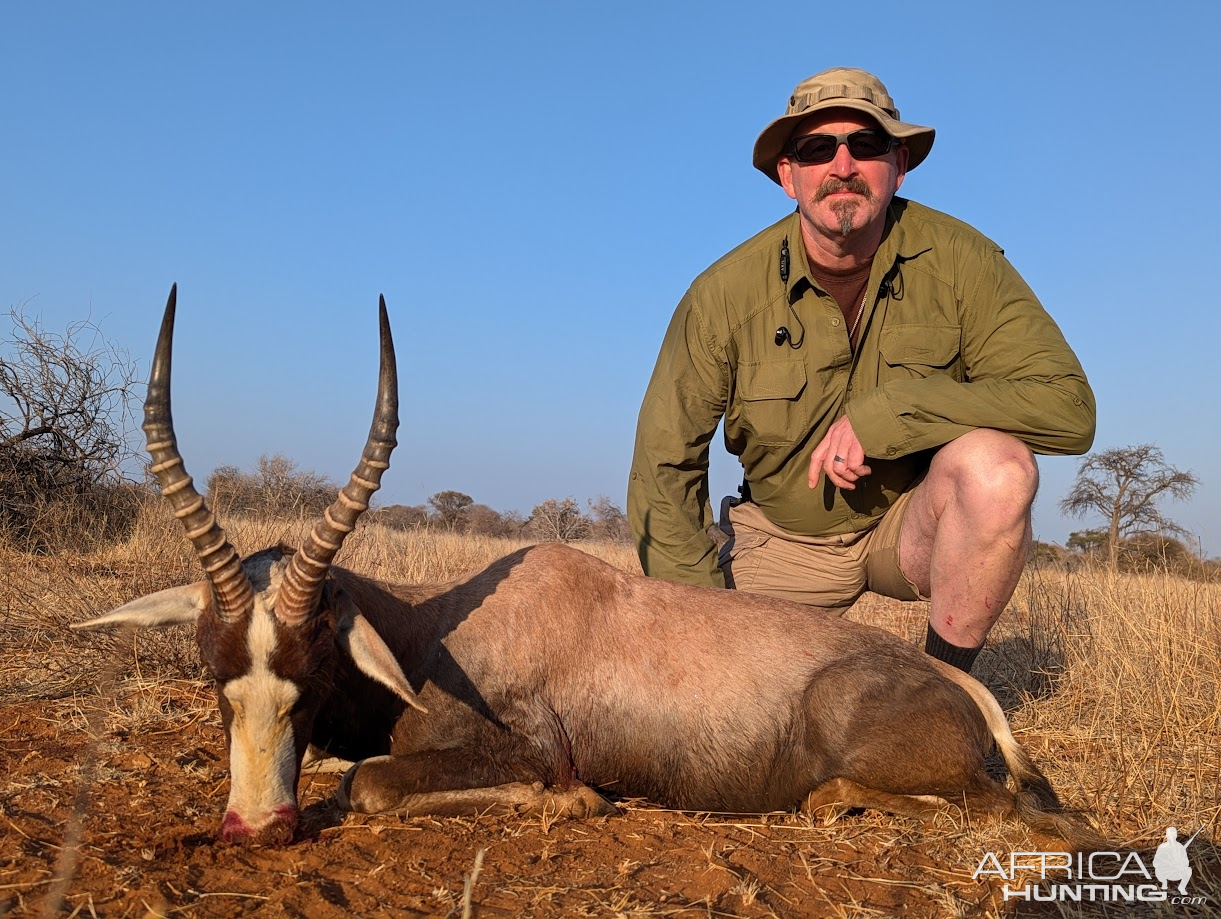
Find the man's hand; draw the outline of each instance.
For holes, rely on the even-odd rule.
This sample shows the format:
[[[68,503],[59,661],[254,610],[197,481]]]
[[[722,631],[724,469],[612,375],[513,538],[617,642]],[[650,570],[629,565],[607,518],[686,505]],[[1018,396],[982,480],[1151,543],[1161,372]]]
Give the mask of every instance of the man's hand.
[[[836,487],[847,490],[854,490],[856,481],[871,473],[871,468],[864,463],[865,454],[846,414],[831,426],[823,440],[816,446],[811,455],[808,483],[810,488],[816,487],[823,472]]]

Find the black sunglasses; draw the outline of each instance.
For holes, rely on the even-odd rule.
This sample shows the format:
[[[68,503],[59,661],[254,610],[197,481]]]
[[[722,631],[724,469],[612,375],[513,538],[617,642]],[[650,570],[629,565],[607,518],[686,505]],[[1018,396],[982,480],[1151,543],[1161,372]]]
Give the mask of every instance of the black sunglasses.
[[[846,144],[852,157],[858,160],[874,159],[885,155],[900,142],[884,133],[869,128],[848,133],[813,133],[793,138],[787,151],[788,155],[801,164],[824,164],[833,160],[841,144]]]

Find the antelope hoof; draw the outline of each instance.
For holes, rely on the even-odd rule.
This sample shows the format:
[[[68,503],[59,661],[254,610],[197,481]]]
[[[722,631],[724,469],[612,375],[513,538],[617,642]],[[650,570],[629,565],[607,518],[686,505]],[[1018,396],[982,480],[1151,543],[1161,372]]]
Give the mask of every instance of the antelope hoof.
[[[576,818],[586,818],[612,816],[619,814],[617,808],[605,798],[587,786],[582,785],[574,791],[570,805],[570,814]]]
[[[852,808],[846,804],[837,802],[818,806],[810,811],[810,818],[821,822],[823,826],[830,826],[835,823]]]

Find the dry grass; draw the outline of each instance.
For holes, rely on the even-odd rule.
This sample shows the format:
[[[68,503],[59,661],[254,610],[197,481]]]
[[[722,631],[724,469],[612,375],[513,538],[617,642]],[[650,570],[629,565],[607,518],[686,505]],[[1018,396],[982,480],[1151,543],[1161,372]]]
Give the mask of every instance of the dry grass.
[[[120,638],[102,635],[81,636],[68,631],[67,624],[108,610],[132,598],[198,579],[202,572],[178,525],[161,503],[143,505],[129,539],[88,553],[64,552],[54,555],[26,554],[0,541],[0,645],[5,652],[0,660],[0,698],[58,698],[80,690],[94,681],[97,674],[77,665],[83,647],[113,650]],[[424,531],[398,531],[370,525],[358,528],[345,543],[336,563],[382,580],[418,583],[446,581],[527,545],[528,541]],[[123,641],[136,643],[133,671],[143,665],[150,675],[202,679],[189,629],[173,629],[148,635],[122,636]],[[225,519],[226,534],[243,555],[280,542],[299,545],[313,524],[313,517],[294,520],[238,517]],[[607,544],[577,544],[590,553],[627,569],[637,564],[631,547]]]
[[[321,838],[367,832],[399,835],[399,870],[423,875],[434,898],[420,912],[480,915],[480,904],[544,915],[668,916],[703,915],[885,915],[894,911],[861,893],[879,890],[922,915],[998,915],[1029,910],[970,877],[983,852],[1038,847],[1019,830],[973,826],[949,812],[929,827],[871,813],[827,828],[801,819],[708,817],[629,807],[618,837],[640,835],[656,846],[616,851],[604,839],[605,865],[583,864],[562,853],[609,830],[588,824],[539,821],[430,821],[426,826],[368,817],[325,830]],[[1221,906],[1216,838],[1221,804],[1221,586],[1164,575],[1117,575],[1032,569],[1027,574],[975,671],[1001,699],[1019,736],[1071,804],[1093,814],[1107,836],[1123,846],[1151,850],[1173,824],[1184,838],[1204,826],[1192,849],[1191,892]],[[88,554],[33,556],[0,546],[0,724],[18,728],[6,708],[44,699],[63,736],[90,735],[128,757],[153,756],[153,733],[173,734],[199,722],[215,723],[214,701],[186,628],[145,635],[75,635],[66,626],[136,596],[197,578],[198,566],[168,513],[149,507],[126,543]],[[521,541],[360,528],[344,547],[340,563],[380,579],[409,581],[446,580],[520,547]],[[926,609],[868,596],[848,614],[922,642]],[[310,521],[229,520],[226,528],[239,551],[248,552],[277,541],[299,543]],[[434,864],[411,867],[410,849],[433,829],[439,838],[465,839],[451,880]],[[685,888],[660,880],[671,855],[706,846]],[[212,780],[194,806],[212,820],[221,780],[208,764],[184,759],[179,765]],[[0,886],[6,865],[18,864],[32,842],[10,833],[0,845]],[[638,568],[628,547],[593,545],[581,547],[628,571]],[[47,776],[39,793],[73,797],[62,776]],[[104,756],[88,768],[101,780],[123,778]],[[97,890],[79,890],[67,900],[88,914]],[[1207,908],[1176,907],[1166,915],[1208,915]],[[48,889],[49,879],[28,884],[31,898]],[[0,803],[17,791],[0,779]],[[896,856],[919,851],[918,867]],[[1100,904],[1083,914],[1109,915]]]

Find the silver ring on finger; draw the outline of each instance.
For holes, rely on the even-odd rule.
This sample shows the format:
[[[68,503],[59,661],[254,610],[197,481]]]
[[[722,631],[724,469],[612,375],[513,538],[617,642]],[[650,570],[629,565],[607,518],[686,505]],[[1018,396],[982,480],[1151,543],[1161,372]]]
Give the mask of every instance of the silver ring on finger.
[[[843,457],[838,455],[834,455],[833,460],[834,463],[846,463],[846,461]]]

